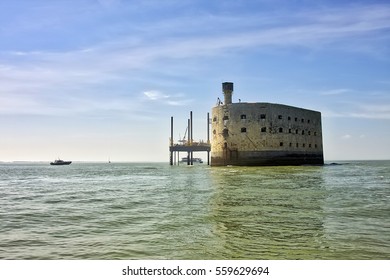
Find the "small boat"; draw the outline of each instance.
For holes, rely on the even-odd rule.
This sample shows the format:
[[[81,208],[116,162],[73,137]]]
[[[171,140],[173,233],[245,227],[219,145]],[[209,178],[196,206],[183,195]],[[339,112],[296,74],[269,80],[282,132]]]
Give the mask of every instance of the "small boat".
[[[203,160],[200,158],[193,158],[193,163],[203,163]],[[183,157],[181,160],[181,162],[185,162],[185,164],[188,160],[187,157]]]
[[[50,162],[50,165],[69,165],[73,162],[71,161],[64,161],[60,159],[56,160],[54,162]]]

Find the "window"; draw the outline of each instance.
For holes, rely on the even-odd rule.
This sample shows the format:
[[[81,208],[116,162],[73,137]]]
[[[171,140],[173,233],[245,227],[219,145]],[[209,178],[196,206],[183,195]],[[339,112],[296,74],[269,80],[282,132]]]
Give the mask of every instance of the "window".
[[[282,115],[278,115],[278,119],[282,119]]]
[[[298,129],[297,130],[296,128],[295,133],[298,134]]]
[[[214,136],[216,134],[216,130],[214,128],[213,132]]]
[[[227,125],[229,118],[228,116],[224,116],[223,118],[223,122],[224,126],[228,126]]]
[[[283,128],[279,128],[279,133],[282,133],[283,132]]]
[[[299,144],[297,142],[296,145],[297,149],[299,146]]]
[[[309,144],[309,148],[313,147],[311,146],[313,145]]]
[[[306,134],[305,133],[304,129],[303,131],[302,129],[302,135]]]
[[[283,146],[283,142],[280,142],[280,146],[282,147]]]
[[[308,123],[310,123],[310,119],[308,119]]]
[[[304,119],[302,117],[301,122],[304,123]]]
[[[241,129],[242,134],[243,133],[247,132],[246,128],[244,127],[242,128]]]
[[[213,122],[216,122],[217,121],[217,117],[216,116],[213,118]]]
[[[289,130],[289,133],[292,133],[291,127]]]
[[[316,149],[318,147],[316,143],[315,146]]]
[[[266,114],[261,114],[260,117],[260,119],[266,119]]]
[[[289,122],[291,119],[291,117],[289,115],[288,118]]]
[[[290,141],[289,146],[290,147],[292,147],[292,143]]]
[[[311,131],[308,131],[308,135],[311,135]]]
[[[298,118],[296,116],[295,118],[295,122],[297,122]]]
[[[303,142],[302,147],[305,147],[305,143],[304,144]]]
[[[229,135],[228,129],[224,129],[223,132],[223,136],[226,137]]]
[[[317,136],[317,132],[314,132],[314,136]]]
[[[246,115],[244,114],[242,114],[241,117],[242,121],[244,119],[246,119]]]
[[[261,132],[266,132],[266,127],[262,127],[261,130]]]

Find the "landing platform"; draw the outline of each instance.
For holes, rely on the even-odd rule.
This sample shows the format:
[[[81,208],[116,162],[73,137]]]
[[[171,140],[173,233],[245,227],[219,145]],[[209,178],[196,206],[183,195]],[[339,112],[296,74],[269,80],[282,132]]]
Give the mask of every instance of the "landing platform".
[[[191,145],[174,144],[174,145],[169,147],[170,152],[210,152],[211,150],[211,145],[206,143],[194,143]]]

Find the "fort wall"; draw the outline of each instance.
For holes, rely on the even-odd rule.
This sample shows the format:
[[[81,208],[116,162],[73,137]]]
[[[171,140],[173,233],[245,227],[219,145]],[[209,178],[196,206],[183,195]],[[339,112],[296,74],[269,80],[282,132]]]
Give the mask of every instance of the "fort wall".
[[[211,162],[211,166],[232,165],[291,165],[314,164],[323,164],[323,151],[321,117],[321,112],[279,104],[267,103],[229,103],[219,104],[212,109],[211,124]]]

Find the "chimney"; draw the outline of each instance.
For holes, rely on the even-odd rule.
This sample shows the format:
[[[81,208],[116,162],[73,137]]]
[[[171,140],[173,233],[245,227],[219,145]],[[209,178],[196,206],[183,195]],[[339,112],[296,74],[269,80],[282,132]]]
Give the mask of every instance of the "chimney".
[[[232,82],[225,82],[221,84],[223,85],[222,86],[224,97],[224,103],[225,105],[233,103],[232,102],[233,84]]]

